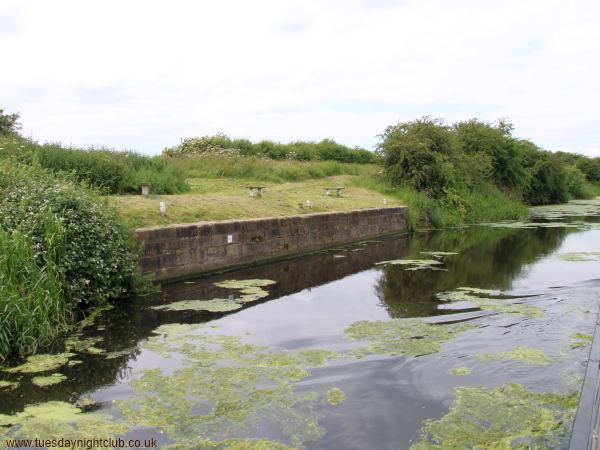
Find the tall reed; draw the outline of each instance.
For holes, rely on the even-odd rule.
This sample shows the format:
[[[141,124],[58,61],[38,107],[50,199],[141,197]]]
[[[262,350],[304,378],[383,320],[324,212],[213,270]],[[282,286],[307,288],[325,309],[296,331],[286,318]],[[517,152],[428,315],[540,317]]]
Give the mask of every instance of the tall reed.
[[[34,242],[19,230],[7,231],[0,227],[0,360],[5,359],[9,354],[16,353],[22,354],[34,352],[38,346],[48,343],[55,336],[66,327],[71,317],[70,306],[66,304],[61,285],[61,276],[57,263],[64,255],[65,250],[60,222],[49,217],[46,222],[45,246],[50,250],[42,256],[43,261],[39,261],[40,255],[36,252]]]

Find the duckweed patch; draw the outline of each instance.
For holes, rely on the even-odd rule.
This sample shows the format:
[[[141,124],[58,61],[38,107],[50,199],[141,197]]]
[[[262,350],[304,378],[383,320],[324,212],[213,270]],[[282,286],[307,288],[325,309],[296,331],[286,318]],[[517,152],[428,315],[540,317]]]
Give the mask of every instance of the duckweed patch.
[[[600,252],[574,252],[570,253],[564,253],[557,256],[564,261],[577,262],[590,262],[588,261],[596,262],[600,262]]]
[[[29,356],[24,364],[14,367],[1,369],[4,371],[11,373],[34,373],[54,370],[68,363],[70,357],[75,356],[75,353],[66,352],[64,353],[56,354],[52,355],[48,354],[40,354]]]
[[[327,391],[327,399],[328,403],[335,406],[340,404],[344,402],[347,398],[344,392],[339,388],[332,388]]]
[[[227,289],[234,289],[239,290],[240,296],[234,299],[225,299],[217,298],[209,300],[188,300],[180,301],[164,305],[154,306],[150,308],[157,310],[180,311],[188,310],[214,312],[228,312],[237,310],[242,308],[243,304],[253,302],[269,296],[269,292],[261,288],[277,283],[275,281],[266,279],[251,279],[247,280],[231,280],[215,283],[215,286]]]
[[[437,298],[445,302],[455,302],[466,301],[483,310],[490,310],[508,314],[516,314],[528,317],[541,317],[543,314],[543,310],[536,306],[515,302],[520,297],[515,297],[501,296],[490,290],[466,287],[461,287],[453,291],[442,292],[435,295]]]
[[[201,439],[193,444],[172,444],[162,447],[166,450],[219,450],[223,449],[230,450],[296,450],[296,448],[277,441],[266,439],[229,439],[219,442],[213,441],[206,439]]]
[[[424,421],[421,442],[412,446],[410,450],[427,450],[453,448],[491,449],[530,448],[555,448],[560,438],[564,438],[568,431],[578,403],[579,393],[560,394],[532,392],[519,384],[508,384],[499,388],[475,387],[457,387],[456,392],[456,399],[449,413],[440,419]]]
[[[57,384],[67,379],[67,377],[60,373],[55,373],[48,376],[40,376],[32,378],[32,383],[37,386],[41,387],[45,387]]]
[[[509,228],[524,229],[547,228],[579,228],[579,225],[565,222],[502,222],[491,223],[483,223],[478,225],[496,228]]]
[[[109,438],[126,433],[130,427],[124,422],[114,420],[111,415],[100,413],[83,413],[81,409],[69,403],[58,401],[52,401],[25,407],[23,411],[13,415],[6,415],[0,414],[0,426],[10,427],[4,430],[6,438],[24,438],[29,439],[33,436],[42,436],[46,439],[72,439]]]
[[[571,335],[571,339],[572,339],[576,342],[574,342],[570,344],[570,348],[573,349],[582,348],[588,346],[592,341],[593,337],[590,335],[578,332]]]
[[[106,359],[115,359],[123,356],[127,356],[133,352],[133,349],[125,349],[127,350],[115,351],[106,353],[104,357]]]
[[[368,354],[388,354],[393,355],[404,354],[414,356],[430,354],[440,352],[441,344],[455,337],[460,333],[475,327],[469,323],[454,324],[429,324],[419,319],[393,319],[388,321],[361,321],[353,323],[345,330],[345,334],[351,339],[372,341],[372,344],[366,347],[356,349],[352,352],[358,357]]]
[[[251,287],[263,287],[271,285],[276,284],[276,281],[267,279],[254,279],[238,280],[234,279],[221,282],[215,283],[215,286],[231,289],[237,289],[242,290]]]
[[[576,333],[574,333],[571,337],[572,339],[581,340],[589,342],[591,342],[593,338],[592,335],[591,335],[578,332]]]
[[[215,286],[228,289],[235,289],[240,291],[241,296],[237,299],[235,301],[242,303],[247,303],[256,301],[269,295],[268,291],[261,288],[271,285],[276,284],[276,281],[267,279],[258,279],[234,280],[236,279],[215,283]]]
[[[227,312],[237,310],[242,308],[241,304],[231,300],[223,299],[214,299],[210,300],[185,300],[158,306],[154,306],[150,308],[157,310],[176,311],[192,310],[197,311],[220,312]]]
[[[377,265],[398,265],[409,266],[404,270],[447,270],[435,266],[442,264],[440,260],[426,259],[398,259],[394,260],[383,261],[375,263]]]
[[[465,376],[470,374],[471,373],[471,369],[467,367],[454,367],[456,368],[451,368],[449,371],[450,374],[457,376]]]
[[[422,251],[421,254],[432,256],[436,258],[441,258],[447,256],[451,256],[459,254],[456,252],[433,251]]]
[[[303,365],[308,361],[314,364],[322,364],[335,354],[331,352],[310,350],[297,353],[271,353],[265,347],[244,343],[240,337],[206,334],[206,326],[172,324],[158,327],[143,347],[165,356],[177,353],[183,357],[183,367],[165,375],[160,369],[143,371],[139,379],[132,382],[133,398],[116,403],[126,420],[139,426],[158,427],[179,445],[183,448],[198,442],[218,442],[241,436],[246,430],[259,428],[266,421],[278,425],[282,433],[292,446],[304,446],[304,442],[317,440],[325,432],[318,424],[319,414],[315,412],[318,397],[312,392],[300,394],[294,392],[293,383],[310,375]]]
[[[16,382],[15,382],[0,380],[0,391],[3,390],[12,390],[17,388],[18,387],[20,383]]]
[[[521,361],[530,364],[550,364],[553,360],[542,351],[525,346],[520,346],[516,349],[499,353],[498,355],[484,354],[477,355],[480,360],[500,359],[508,359]]]
[[[95,321],[99,316],[105,312],[113,309],[115,305],[109,304],[103,306],[94,308],[85,318],[76,324],[77,329],[81,330],[89,326],[93,325]]]
[[[75,351],[80,353],[97,354],[104,353],[105,351],[94,346],[104,340],[102,336],[87,337],[83,338],[81,333],[75,333],[67,338],[65,341],[65,349],[68,351]]]

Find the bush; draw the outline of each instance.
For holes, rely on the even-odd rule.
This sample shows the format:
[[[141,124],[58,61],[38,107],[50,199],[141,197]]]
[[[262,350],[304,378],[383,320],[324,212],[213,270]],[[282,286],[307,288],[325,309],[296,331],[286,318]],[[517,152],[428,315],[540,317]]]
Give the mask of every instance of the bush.
[[[571,198],[580,199],[585,199],[594,197],[594,192],[587,180],[583,172],[574,166],[568,166],[565,168],[566,174],[566,182],[568,191]]]
[[[47,144],[41,145],[18,136],[0,139],[0,160],[5,159],[30,164],[38,163],[44,168],[75,180],[85,182],[100,190],[104,193],[119,194],[141,194],[141,184],[151,184],[151,193],[160,194],[175,194],[189,191],[190,188],[186,181],[185,170],[172,164],[167,158],[145,156],[132,152],[120,152],[104,149],[86,149],[66,148],[58,144]]]
[[[65,247],[64,254],[57,263],[57,268],[63,281],[63,294],[70,305],[96,305],[104,303],[110,298],[116,298],[131,291],[137,266],[137,259],[132,250],[134,244],[119,223],[115,213],[91,191],[71,182],[61,180],[39,168],[2,161],[0,165],[0,172],[4,175],[0,180],[0,225],[4,230],[21,232],[33,241],[40,268],[53,250],[47,246],[47,214],[51,215],[61,222]]]
[[[38,346],[48,343],[56,334],[67,326],[71,315],[63,296],[60,271],[57,265],[64,256],[65,249],[61,224],[49,215],[45,219],[46,234],[43,238],[43,245],[47,250],[41,257],[43,261],[40,267],[39,262],[40,257],[34,249],[34,242],[23,233],[17,230],[9,232],[0,227],[0,360],[5,359],[9,354],[16,352],[21,354],[34,352]]]
[[[502,121],[496,126],[473,119],[468,121],[456,123],[453,127],[463,152],[469,155],[480,154],[486,154],[491,158],[492,170],[492,179],[498,187],[507,189],[522,190],[526,180],[526,174],[522,166],[517,149],[511,134],[512,126]]]
[[[17,131],[21,128],[18,122],[20,117],[18,113],[12,114],[4,114],[3,109],[0,109],[0,135],[9,136],[17,133]]]
[[[327,138],[317,143],[313,142],[297,141],[285,144],[264,140],[254,144],[245,139],[232,139],[223,133],[212,136],[206,136],[195,138],[185,139],[177,146],[165,149],[163,154],[170,157],[177,156],[200,156],[204,157],[213,156],[231,157],[244,156],[255,156],[278,160],[287,159],[303,161],[329,160],[339,162],[369,164],[377,162],[377,156],[368,150],[356,148],[352,149]]]
[[[531,205],[539,205],[563,203],[569,200],[569,195],[566,172],[559,162],[550,157],[544,157],[539,160],[532,170],[530,176],[530,181],[523,194],[524,201]]]
[[[408,186],[425,193],[435,198],[441,198],[447,190],[454,187],[454,174],[451,159],[456,157],[456,146],[450,131],[441,120],[431,119],[426,117],[416,121],[401,123],[387,128],[382,136],[382,141],[378,147],[379,153],[383,156],[385,173],[391,184]]]

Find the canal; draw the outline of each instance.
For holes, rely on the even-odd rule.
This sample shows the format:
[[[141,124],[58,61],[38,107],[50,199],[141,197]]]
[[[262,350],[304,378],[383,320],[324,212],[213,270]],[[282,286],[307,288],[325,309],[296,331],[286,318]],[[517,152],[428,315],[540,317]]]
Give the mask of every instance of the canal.
[[[117,438],[170,449],[282,449],[287,448],[336,449],[525,448],[567,448],[598,312],[600,277],[600,200],[533,209],[530,221],[485,224],[455,229],[424,231],[344,246],[285,261],[164,285],[159,294],[122,301],[86,319],[69,335],[30,359],[9,361],[0,367],[0,438],[83,439],[79,444],[101,445],[88,440]]]

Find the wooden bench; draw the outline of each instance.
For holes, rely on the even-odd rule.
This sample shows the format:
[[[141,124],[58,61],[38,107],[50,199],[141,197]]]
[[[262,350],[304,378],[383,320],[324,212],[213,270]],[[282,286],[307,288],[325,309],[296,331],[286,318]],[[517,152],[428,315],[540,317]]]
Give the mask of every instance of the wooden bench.
[[[266,188],[263,186],[247,186],[247,187],[249,190],[249,196],[254,197],[261,197],[262,195],[262,190]]]
[[[341,197],[345,188],[343,187],[326,187],[325,190],[325,194],[326,196],[330,196],[332,190],[336,190],[336,195],[337,197]]]

